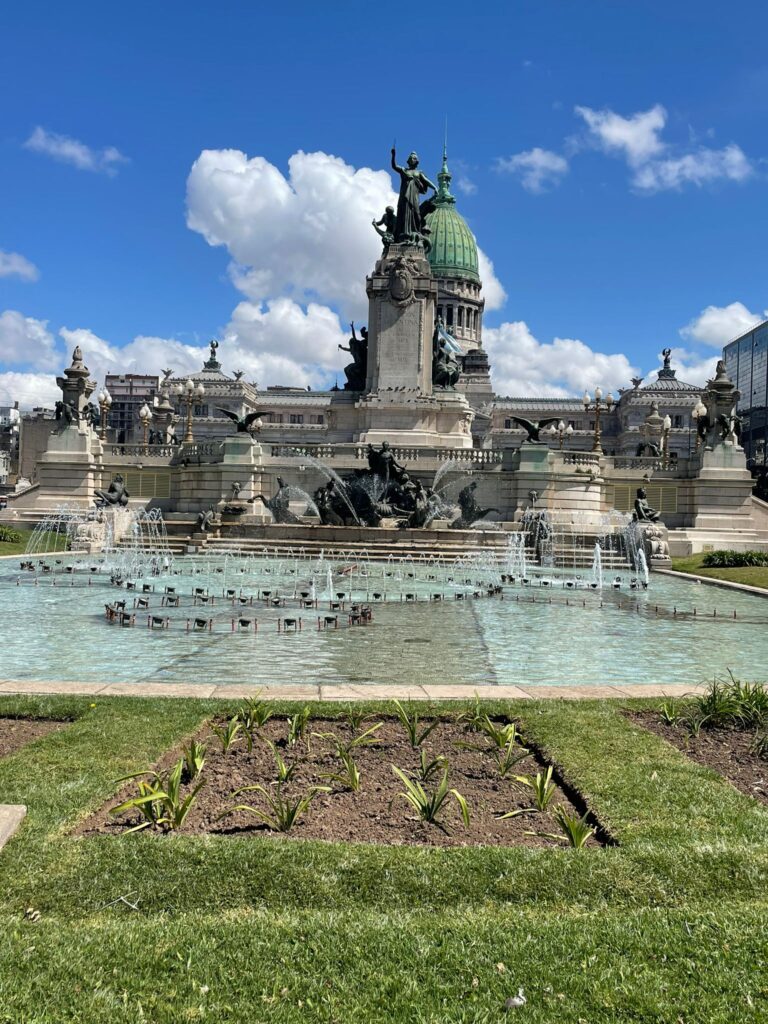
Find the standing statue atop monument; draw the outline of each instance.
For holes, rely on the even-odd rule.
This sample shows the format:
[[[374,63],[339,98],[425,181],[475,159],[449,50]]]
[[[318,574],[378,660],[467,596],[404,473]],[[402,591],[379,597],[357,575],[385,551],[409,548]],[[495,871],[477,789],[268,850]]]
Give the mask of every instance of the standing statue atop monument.
[[[423,243],[428,232],[421,212],[420,196],[425,195],[430,188],[436,193],[437,188],[418,167],[419,163],[418,155],[414,152],[410,153],[405,167],[400,167],[396,162],[396,151],[394,146],[391,151],[391,166],[400,176],[400,186],[395,223],[394,242],[398,243],[419,245]]]
[[[379,220],[372,220],[373,229],[381,236],[385,255],[395,238],[396,222],[397,219],[394,207],[387,206],[384,213]]]

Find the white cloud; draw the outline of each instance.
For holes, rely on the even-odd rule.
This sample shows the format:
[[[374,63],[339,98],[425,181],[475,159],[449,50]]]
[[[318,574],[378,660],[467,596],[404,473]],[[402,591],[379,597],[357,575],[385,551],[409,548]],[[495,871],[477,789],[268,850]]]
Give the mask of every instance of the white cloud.
[[[459,173],[456,178],[455,183],[456,189],[463,194],[468,196],[476,194],[479,189],[473,180],[469,176],[464,173]]]
[[[721,355],[706,356],[681,348],[673,347],[671,355],[672,365],[676,371],[677,378],[685,383],[702,386],[715,375],[715,367]]]
[[[504,305],[507,295],[501,283],[496,276],[492,260],[478,246],[478,270],[483,286],[483,296],[485,300],[485,311],[493,311],[499,309]]]
[[[753,175],[754,171],[749,160],[739,146],[732,144],[720,150],[700,148],[694,152],[675,158],[653,161],[637,169],[633,178],[633,182],[637,188],[645,191],[678,190],[688,183],[701,186],[718,179],[724,179],[740,183]]]
[[[484,344],[491,363],[494,388],[498,394],[511,396],[554,397],[580,396],[586,388],[591,391],[597,386],[615,393],[620,386],[626,386],[637,370],[623,354],[607,354],[596,352],[580,340],[556,338],[550,343],[541,343],[533,336],[525,321],[503,323],[499,328],[484,328]]]
[[[38,125],[24,144],[24,148],[46,155],[57,161],[69,164],[79,169],[114,176],[120,164],[127,162],[127,158],[116,148],[111,146],[98,150],[68,136],[49,131]]]
[[[357,170],[338,158],[324,153],[297,152],[288,160],[288,177],[262,157],[249,158],[239,150],[204,150],[195,162],[187,180],[187,226],[201,233],[211,245],[225,245],[234,261],[231,274],[237,287],[255,303],[285,295],[304,302],[318,299],[341,308],[343,316],[363,317],[367,310],[364,280],[381,252],[381,243],[370,222],[380,216],[386,206],[397,203],[388,172],[361,168]]]
[[[34,282],[39,278],[39,272],[36,266],[22,255],[14,252],[7,252],[0,250],[0,278],[7,277],[18,277],[21,281]]]
[[[721,349],[726,343],[750,329],[768,317],[768,310],[761,315],[751,312],[740,302],[733,302],[723,307],[710,305],[679,331],[681,337]]]
[[[558,185],[569,169],[568,161],[563,157],[551,151],[536,147],[528,151],[525,151],[507,158],[499,158],[496,163],[497,170],[519,176],[523,187],[534,194],[540,194]]]
[[[54,402],[61,397],[61,393],[56,384],[55,378],[52,374],[15,372],[10,371],[0,373],[0,405],[12,405],[18,400],[21,409],[25,410],[40,406],[53,408]]]
[[[48,322],[25,316],[16,310],[7,310],[0,314],[0,354],[5,365],[23,366],[39,369],[56,369],[55,349],[55,339],[48,329]]]
[[[639,166],[663,151],[664,145],[658,137],[666,122],[666,109],[658,104],[647,111],[639,112],[626,118],[608,109],[598,111],[582,106],[576,106],[575,111],[587,124],[593,138],[605,151],[621,153],[632,166]]]
[[[699,147],[689,152],[670,152],[670,145],[661,139],[660,135],[667,121],[667,112],[663,106],[657,104],[648,110],[624,117],[609,109],[597,111],[585,106],[576,106],[575,111],[587,124],[590,142],[607,153],[623,157],[632,170],[631,184],[639,191],[650,192],[666,190],[680,190],[686,183],[700,187],[721,179],[736,182],[743,182],[753,175],[754,169],[749,159],[739,146],[732,143],[721,149]]]

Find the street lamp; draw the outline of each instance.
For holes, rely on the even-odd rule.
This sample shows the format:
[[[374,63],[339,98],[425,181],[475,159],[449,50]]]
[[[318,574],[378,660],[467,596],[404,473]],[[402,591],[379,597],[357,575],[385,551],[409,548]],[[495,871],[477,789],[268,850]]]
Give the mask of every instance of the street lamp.
[[[143,445],[146,447],[148,438],[148,431],[149,425],[152,419],[152,412],[145,401],[139,412],[139,418],[141,422],[143,430]]]
[[[586,390],[583,397],[583,404],[585,412],[595,411],[595,431],[592,452],[599,454],[603,454],[601,443],[600,414],[604,407],[609,413],[614,403],[613,395],[609,392],[603,401],[601,387],[596,387],[594,394],[594,402],[590,397],[589,393]]]
[[[105,386],[98,394],[98,400],[100,411],[100,438],[102,441],[106,439],[107,421],[108,414],[113,400]]]
[[[194,383],[191,379],[187,379],[184,384],[179,383],[174,388],[174,393],[177,397],[181,406],[186,405],[186,425],[185,430],[184,443],[190,443],[194,440],[192,432],[192,411],[194,403],[200,401],[204,395],[205,391],[202,382]]]
[[[559,440],[559,448],[562,452],[563,446],[564,438],[570,438],[574,431],[573,426],[569,423],[566,428],[564,421],[560,420],[556,427],[554,423],[550,428],[549,432],[553,437],[557,436]]]
[[[662,448],[663,464],[665,469],[669,462],[669,436],[672,425],[671,417],[668,414],[664,416],[662,423]]]
[[[695,449],[697,452],[701,445],[703,437],[708,427],[707,409],[700,397],[691,414],[692,418],[696,426],[696,442]]]

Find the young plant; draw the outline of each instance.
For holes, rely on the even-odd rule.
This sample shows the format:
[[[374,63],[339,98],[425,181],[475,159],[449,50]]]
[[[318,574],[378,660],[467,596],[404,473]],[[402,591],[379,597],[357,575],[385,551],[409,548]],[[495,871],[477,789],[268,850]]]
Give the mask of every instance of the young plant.
[[[440,720],[436,719],[420,731],[419,727],[420,719],[418,712],[408,713],[398,699],[394,701],[396,715],[406,731],[411,746],[415,749],[419,747],[437,726]]]
[[[366,731],[354,736],[352,740],[346,744],[346,750],[349,751],[358,747],[372,746],[380,742],[380,738],[375,735],[378,730],[382,727],[383,723],[380,722],[368,728]]]
[[[256,698],[248,699],[240,706],[236,716],[241,723],[246,739],[248,751],[252,750],[253,742],[255,733],[264,726],[269,719],[273,716],[274,712],[265,701],[259,700],[257,694]]]
[[[363,721],[369,716],[354,705],[352,705],[344,711],[344,716],[353,734],[357,735]]]
[[[295,745],[300,739],[305,737],[309,721],[311,717],[311,709],[306,705],[301,711],[288,718],[288,736],[287,741],[289,746]]]
[[[420,762],[418,770],[415,774],[421,783],[426,783],[436,773],[442,769],[447,768],[447,760],[442,754],[429,761],[425,751],[421,748],[420,753]]]
[[[580,849],[584,847],[589,839],[594,834],[595,829],[587,823],[588,813],[580,817],[575,813],[570,815],[562,805],[558,805],[554,812],[556,820],[564,835],[562,838],[573,848]]]
[[[506,778],[512,768],[525,759],[530,754],[530,750],[519,743],[517,737],[513,736],[503,748],[494,748],[494,754],[501,778]]]
[[[214,724],[211,725],[212,730],[221,743],[222,753],[227,754],[233,745],[238,735],[242,730],[242,722],[235,716],[229,720],[224,728],[219,727]]]
[[[187,783],[191,782],[199,775],[203,768],[205,762],[207,750],[207,745],[198,741],[193,739],[188,746],[182,747],[182,756],[184,767],[182,773],[182,782]]]
[[[681,718],[680,713],[674,700],[668,699],[663,702],[660,708],[660,719],[662,723],[669,726],[673,726],[677,725]]]
[[[243,811],[253,814],[272,831],[285,833],[291,830],[308,808],[315,797],[322,792],[332,792],[329,786],[312,786],[302,797],[284,798],[281,784],[278,784],[273,794],[264,785],[256,784],[237,789],[231,796],[236,797],[245,792],[260,792],[266,801],[268,810],[246,804],[237,804],[227,809],[218,820],[236,811]]]
[[[750,745],[749,752],[762,759],[768,759],[768,734],[762,733],[756,733]]]
[[[505,723],[500,725],[492,721],[488,715],[483,715],[479,725],[479,730],[487,736],[495,747],[502,750],[507,747],[510,743],[518,741],[519,737],[515,723]]]
[[[546,811],[556,793],[556,786],[552,781],[553,768],[549,765],[545,775],[538,771],[534,779],[529,775],[515,776],[515,780],[533,791],[534,809],[541,812]]]
[[[348,748],[338,741],[336,753],[342,764],[342,770],[335,773],[326,773],[320,777],[340,784],[351,791],[356,792],[360,790],[361,778],[360,773],[356,763]]]
[[[128,830],[128,833],[140,831],[148,827],[161,828],[171,831],[181,828],[204,782],[200,781],[192,790],[182,797],[181,788],[185,762],[182,757],[166,774],[153,771],[134,773],[119,780],[138,779],[139,795],[111,808],[110,813],[116,815],[132,809],[137,809],[144,815],[144,821]],[[140,776],[149,776],[149,781],[143,780]]]
[[[472,705],[458,716],[458,721],[464,723],[469,731],[476,732],[481,731],[483,722],[487,716],[481,711],[480,698],[476,693]]]
[[[298,768],[298,762],[288,765],[273,742],[267,741],[269,746],[272,751],[277,771],[277,779],[278,783],[285,783],[290,781]]]
[[[393,765],[393,771],[405,786],[405,791],[395,794],[407,800],[416,811],[420,819],[428,823],[439,824],[437,817],[449,796],[453,796],[458,803],[465,826],[469,826],[469,809],[466,799],[455,789],[448,789],[448,772],[446,768],[437,789],[427,792],[419,781],[410,778],[401,770]]]

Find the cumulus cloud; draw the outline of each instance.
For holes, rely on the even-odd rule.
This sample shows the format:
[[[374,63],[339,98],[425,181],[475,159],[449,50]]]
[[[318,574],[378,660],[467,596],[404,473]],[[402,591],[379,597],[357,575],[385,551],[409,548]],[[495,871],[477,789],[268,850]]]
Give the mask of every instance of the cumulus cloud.
[[[536,147],[507,158],[499,158],[496,164],[497,170],[518,176],[524,188],[536,195],[558,185],[569,169],[568,161],[560,155],[551,151]]]
[[[496,276],[492,260],[478,246],[478,271],[483,284],[483,293],[486,311],[493,311],[501,308],[505,303],[507,295],[501,283]]]
[[[18,400],[21,409],[25,410],[41,406],[52,408],[55,401],[61,397],[61,393],[58,388],[53,374],[16,372],[11,371],[0,373],[0,405],[12,405]]]
[[[36,281],[39,277],[39,272],[36,266],[22,255],[14,252],[7,252],[0,250],[0,278],[9,277],[16,277],[23,281],[30,282]]]
[[[3,364],[38,369],[54,369],[56,366],[54,337],[48,329],[48,322],[26,316],[15,310],[7,310],[0,314],[0,352]]]
[[[114,176],[120,164],[127,162],[127,158],[115,147],[109,146],[102,149],[95,149],[78,140],[65,135],[49,131],[41,126],[37,126],[23,145],[27,149],[40,153],[60,162],[68,164],[82,170]]]
[[[234,262],[231,271],[234,283],[254,302],[286,296],[305,302],[317,299],[339,306],[344,316],[364,317],[367,307],[364,280],[380,253],[380,240],[369,224],[388,206],[397,203],[388,172],[353,168],[337,157],[321,153],[296,152],[288,161],[288,177],[261,156],[250,158],[239,150],[204,150],[195,162],[187,180],[187,223],[190,228],[201,233],[212,246],[225,246]]]
[[[719,150],[701,146],[689,152],[674,150],[660,137],[667,120],[667,113],[663,105],[657,104],[650,109],[625,117],[609,109],[597,110],[578,105],[574,111],[586,124],[588,131],[587,141],[607,153],[623,157],[632,170],[631,181],[634,188],[642,192],[653,192],[665,190],[679,190],[689,183],[699,187],[720,180],[743,182],[753,175],[754,169],[749,159],[740,147],[732,143]]]
[[[524,321],[503,323],[499,328],[484,328],[484,345],[491,361],[494,387],[498,394],[512,396],[553,397],[581,396],[585,389],[592,390],[597,386],[615,392],[621,386],[625,386],[638,371],[623,354],[608,354],[596,352],[579,339],[556,338],[550,343],[542,343],[536,339]]]
[[[744,333],[768,317],[768,310],[761,315],[751,312],[740,302],[734,302],[722,307],[712,305],[708,306],[678,332],[684,339],[698,342],[721,349],[726,343]]]

